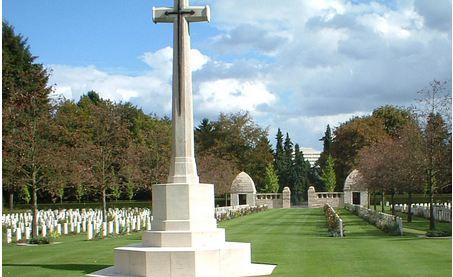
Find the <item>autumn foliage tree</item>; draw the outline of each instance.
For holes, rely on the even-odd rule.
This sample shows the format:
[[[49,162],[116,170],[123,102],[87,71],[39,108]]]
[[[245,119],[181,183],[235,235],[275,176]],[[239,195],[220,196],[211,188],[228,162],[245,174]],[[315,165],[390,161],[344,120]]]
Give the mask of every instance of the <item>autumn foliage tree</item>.
[[[2,128],[3,134],[3,179],[11,188],[25,186],[31,191],[33,217],[32,228],[32,237],[36,238],[38,234],[37,225],[37,218],[38,206],[37,193],[44,185],[49,172],[48,163],[51,156],[49,152],[51,144],[51,136],[49,132],[52,126],[51,115],[52,107],[48,98],[51,88],[47,85],[49,75],[43,66],[36,62],[36,57],[32,56],[26,41],[22,36],[15,34],[13,27],[3,21],[2,36],[2,65],[3,69],[2,76],[3,124]],[[10,202],[12,198],[10,188]]]

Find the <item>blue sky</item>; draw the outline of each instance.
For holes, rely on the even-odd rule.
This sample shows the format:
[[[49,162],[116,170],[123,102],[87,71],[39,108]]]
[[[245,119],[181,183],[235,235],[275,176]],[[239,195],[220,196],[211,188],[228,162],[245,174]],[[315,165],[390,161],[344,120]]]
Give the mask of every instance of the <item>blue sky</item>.
[[[320,138],[327,124],[335,126],[353,116],[368,114],[375,108],[385,104],[412,105],[417,91],[427,86],[432,79],[451,80],[451,0],[428,1],[422,0],[389,1],[299,0],[274,1],[268,0],[208,0],[190,2],[196,5],[210,4],[212,14],[212,23],[196,23],[191,26],[194,91],[194,110],[196,121],[204,117],[215,119],[220,112],[249,111],[261,126],[269,128],[272,142],[278,127],[289,133],[293,140],[301,145],[321,150]],[[153,24],[151,20],[151,6],[171,6],[173,1],[115,0],[95,1],[3,0],[3,17],[28,39],[33,54],[39,57],[39,61],[52,70],[51,82],[55,85],[55,93],[77,100],[82,94],[94,88],[103,97],[118,101],[130,101],[149,113],[170,115],[172,24]]]

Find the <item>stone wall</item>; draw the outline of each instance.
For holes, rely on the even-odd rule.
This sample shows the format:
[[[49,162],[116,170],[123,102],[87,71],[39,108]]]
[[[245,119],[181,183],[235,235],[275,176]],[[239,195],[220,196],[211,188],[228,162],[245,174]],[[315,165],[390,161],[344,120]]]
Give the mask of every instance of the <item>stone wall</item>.
[[[340,208],[344,206],[344,196],[343,192],[316,192],[314,187],[310,185],[308,192],[308,207],[311,208],[319,208],[324,207],[325,204],[329,204],[331,207],[336,208]]]
[[[283,208],[283,197],[282,193],[257,193],[256,195],[256,199],[255,201],[256,205],[267,205],[269,209],[279,208]]]
[[[256,199],[255,201],[256,205],[267,205],[267,207],[271,209],[274,208],[290,208],[290,191],[288,187],[285,187],[282,193],[257,193],[256,195]]]

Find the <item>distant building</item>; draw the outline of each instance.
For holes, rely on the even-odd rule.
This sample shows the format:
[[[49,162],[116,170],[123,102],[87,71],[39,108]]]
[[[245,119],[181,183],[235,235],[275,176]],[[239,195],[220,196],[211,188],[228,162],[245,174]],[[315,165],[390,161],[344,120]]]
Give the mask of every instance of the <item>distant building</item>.
[[[311,166],[314,166],[317,160],[319,159],[321,152],[316,150],[312,148],[307,148],[301,147],[301,149],[300,149],[303,153],[305,159],[309,162]]]

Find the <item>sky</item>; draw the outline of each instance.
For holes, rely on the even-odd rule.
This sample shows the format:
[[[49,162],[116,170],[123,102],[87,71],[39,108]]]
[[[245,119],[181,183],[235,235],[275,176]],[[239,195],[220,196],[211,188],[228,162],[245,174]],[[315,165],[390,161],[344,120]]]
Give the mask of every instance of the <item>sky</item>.
[[[273,144],[278,127],[289,134],[293,142],[322,151],[321,138],[328,123],[334,128],[352,117],[370,114],[377,107],[388,104],[406,106],[413,104],[418,91],[428,86],[433,79],[451,81],[452,71],[451,0],[428,1],[424,0],[353,1],[339,0],[191,0],[192,5],[209,5],[211,9],[211,23],[191,23],[192,63],[195,125],[203,118],[216,119],[220,112],[227,113],[248,111],[262,128],[269,128],[269,138]],[[171,114],[172,24],[153,24],[151,16],[152,7],[172,6],[173,0],[99,0],[95,1],[19,0],[2,0],[3,18],[15,27],[16,32],[28,38],[31,51],[51,72],[50,82],[54,87],[54,93],[77,101],[86,91],[95,90],[103,97],[116,101],[129,101],[146,112],[162,116]]]

